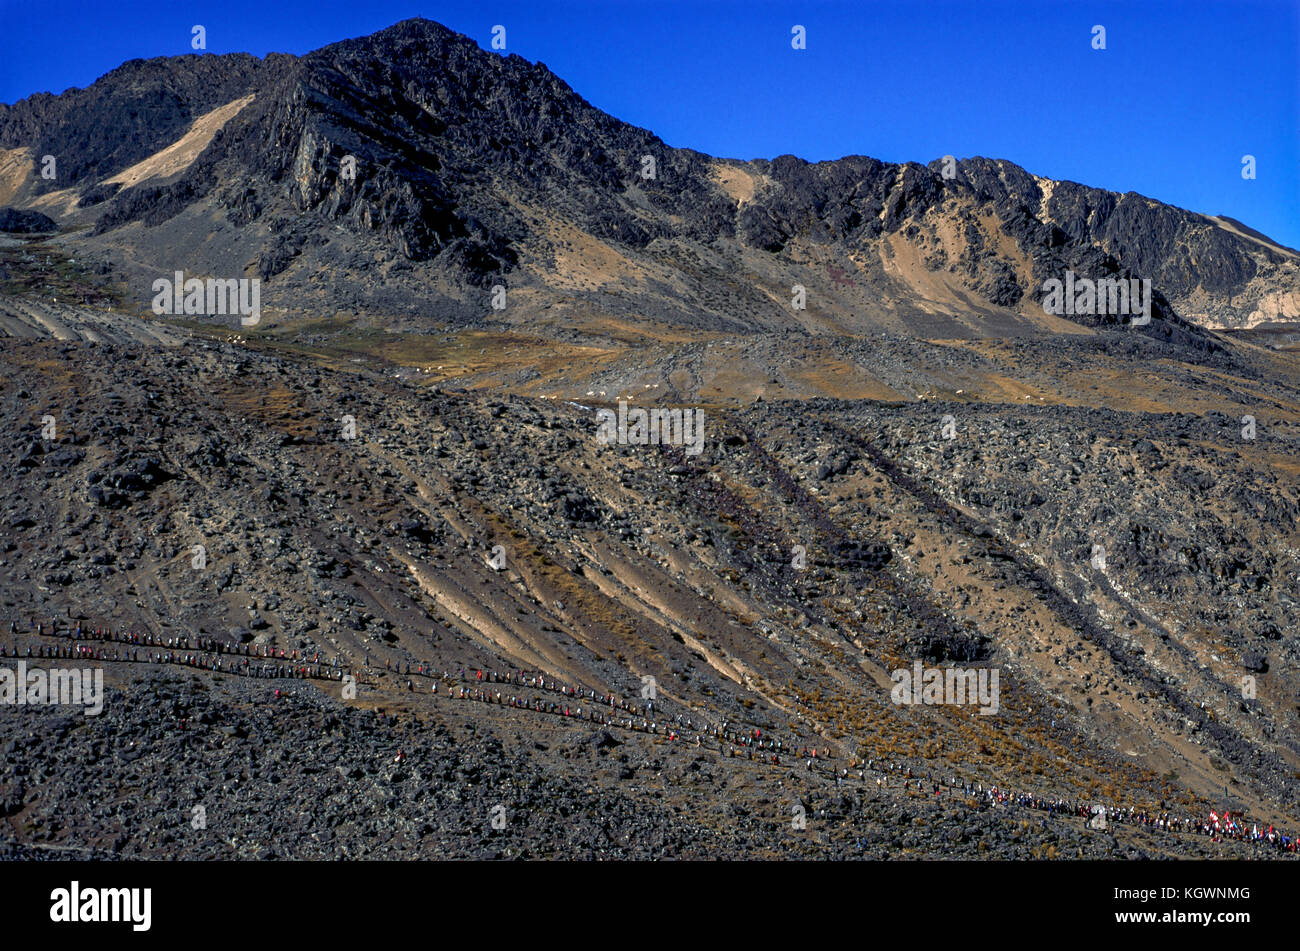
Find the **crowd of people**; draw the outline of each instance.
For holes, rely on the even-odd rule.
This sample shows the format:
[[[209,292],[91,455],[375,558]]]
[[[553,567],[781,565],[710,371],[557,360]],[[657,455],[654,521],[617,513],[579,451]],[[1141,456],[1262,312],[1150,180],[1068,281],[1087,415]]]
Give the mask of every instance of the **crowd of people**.
[[[1103,822],[1142,827],[1153,832],[1175,833],[1205,836],[1216,842],[1226,839],[1263,843],[1282,852],[1297,853],[1296,837],[1278,830],[1271,824],[1253,823],[1248,829],[1240,813],[1224,808],[1222,815],[1212,809],[1204,819],[1173,815],[1167,811],[1150,811],[1133,807],[1109,807],[1057,798],[1043,798],[1030,793],[1012,793],[994,786],[986,788],[979,784],[974,787],[967,783],[964,790],[969,795],[975,795],[990,804],[1006,804],[1045,812],[1049,815],[1067,815],[1093,821],[1100,817]]]
[[[838,786],[855,778],[860,782],[875,780],[877,786],[888,788],[894,773],[906,794],[932,794],[937,797],[958,792],[990,806],[1032,809],[1053,815],[1090,819],[1100,811],[1108,822],[1145,827],[1149,831],[1201,835],[1216,841],[1227,839],[1265,843],[1278,850],[1294,854],[1297,850],[1296,838],[1269,825],[1246,824],[1212,811],[1206,819],[1175,816],[1166,811],[1157,812],[1042,797],[951,777],[945,782],[934,778],[914,776],[911,766],[894,762],[851,759],[847,766],[832,766],[832,750],[805,746],[793,747],[779,739],[764,737],[760,728],[735,728],[725,721],[713,727],[703,723],[691,733],[694,723],[691,717],[653,719],[653,701],[641,707],[617,697],[562,685],[543,676],[476,671],[471,678],[463,669],[457,676],[463,682],[446,692],[452,698],[505,705],[664,737],[671,742],[687,737],[690,745],[708,748],[712,738],[723,755],[780,765],[783,752],[787,758],[802,760],[806,771],[828,773]],[[587,699],[588,706],[526,697],[482,686],[487,683],[517,684]],[[605,703],[629,716],[611,715],[602,709]]]
[[[61,633],[56,626],[38,623],[34,631],[38,636],[69,640],[70,644],[37,644],[11,650],[0,643],[0,658],[13,656],[33,659],[144,663],[176,665],[262,679],[309,679],[342,681],[344,672],[316,654],[309,663],[297,650],[289,651],[243,645],[236,647],[201,638],[193,640],[184,636],[165,638],[152,635],[84,628],[78,624]],[[11,622],[10,634],[18,634],[16,623]]]
[[[911,765],[852,757],[846,766],[835,765],[833,751],[765,736],[761,728],[733,724],[726,720],[710,723],[688,713],[657,711],[654,696],[631,701],[615,694],[566,684],[541,672],[457,669],[436,671],[431,664],[384,661],[386,669],[406,678],[406,690],[414,691],[414,677],[432,681],[431,692],[435,697],[497,705],[651,735],[776,767],[803,762],[803,770],[831,778],[839,786],[854,779],[886,788],[900,785],[906,795],[963,795],[989,806],[1031,809],[1055,815],[1145,827],[1149,831],[1201,835],[1216,842],[1225,840],[1261,842],[1282,852],[1297,853],[1296,837],[1257,822],[1248,827],[1238,811],[1212,811],[1203,819],[1158,812],[1043,797],[952,777],[945,780],[914,775]],[[73,641],[70,645],[39,643],[12,650],[0,643],[0,658],[15,657],[174,664],[235,675],[267,679],[291,678],[339,681],[354,673],[336,658],[325,658],[317,651],[309,659],[297,650],[247,644],[231,645],[211,638],[167,637],[97,628],[37,622],[28,634]],[[10,634],[20,634],[16,622],[10,622]],[[360,670],[370,670],[369,655]]]

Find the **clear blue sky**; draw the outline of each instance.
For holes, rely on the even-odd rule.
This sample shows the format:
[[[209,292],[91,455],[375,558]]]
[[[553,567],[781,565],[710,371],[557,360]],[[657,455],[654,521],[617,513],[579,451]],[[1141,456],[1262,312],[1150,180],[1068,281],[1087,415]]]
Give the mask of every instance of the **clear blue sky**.
[[[129,58],[189,53],[192,24],[206,26],[209,52],[305,52],[337,40],[369,33],[411,16],[430,17],[489,46],[493,24],[506,26],[508,51],[546,64],[595,106],[660,135],[667,143],[722,156],[752,158],[791,153],[814,161],[858,153],[894,162],[979,155],[1010,159],[1034,173],[1152,197],[1205,213],[1230,215],[1292,247],[1300,242],[1300,3],[1259,0],[1107,3],[1058,1],[911,2],[608,0],[600,2],[394,2],[390,0],[212,0],[206,3],[148,0],[103,3],[0,0],[0,102],[85,84]],[[1090,32],[1097,23],[1107,28],[1107,50],[1093,51]],[[791,26],[807,27],[807,50],[791,50]],[[1257,158],[1257,179],[1242,180],[1244,154]]]

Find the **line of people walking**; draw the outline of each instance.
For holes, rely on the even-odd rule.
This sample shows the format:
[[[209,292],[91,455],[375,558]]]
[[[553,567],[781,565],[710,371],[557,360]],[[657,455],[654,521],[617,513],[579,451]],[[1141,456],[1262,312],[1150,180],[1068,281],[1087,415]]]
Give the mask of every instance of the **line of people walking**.
[[[406,690],[414,692],[414,677],[432,680],[431,695],[502,706],[656,736],[726,756],[779,767],[803,761],[804,772],[832,779],[837,786],[855,779],[866,784],[873,777],[879,788],[901,787],[906,795],[962,794],[992,806],[1010,806],[1087,819],[1101,812],[1109,822],[1146,827],[1154,831],[1207,836],[1212,840],[1255,841],[1295,854],[1297,838],[1271,826],[1234,821],[1225,809],[1222,820],[1214,811],[1205,819],[1056,798],[1046,798],[949,776],[947,781],[915,775],[910,765],[880,760],[851,758],[847,766],[835,766],[832,748],[796,744],[764,734],[760,727],[737,725],[725,720],[710,724],[697,714],[657,711],[655,698],[628,700],[610,692],[566,684],[541,672],[468,669],[436,671],[430,663],[394,664],[386,659],[386,670],[407,677]],[[30,632],[38,636],[71,640],[73,645],[32,644],[12,651],[0,643],[0,658],[15,657],[172,664],[261,679],[304,679],[340,681],[352,671],[338,660],[314,651],[310,659],[296,650],[246,644],[232,646],[211,638],[180,635],[169,637],[71,625],[61,634],[57,623],[36,622]],[[10,622],[10,634],[20,634],[16,622]],[[557,694],[556,701],[534,694]],[[371,669],[367,653],[363,669]]]

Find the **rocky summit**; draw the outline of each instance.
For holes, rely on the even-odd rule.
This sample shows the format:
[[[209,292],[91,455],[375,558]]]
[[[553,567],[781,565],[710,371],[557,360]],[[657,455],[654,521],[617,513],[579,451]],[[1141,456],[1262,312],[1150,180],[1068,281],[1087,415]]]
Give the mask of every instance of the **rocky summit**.
[[[1039,176],[1002,159],[739,161],[678,148],[596,109],[542,64],[496,53],[424,19],[298,56],[199,55],[129,61],[86,88],[0,105],[0,435],[11,451],[0,457],[0,856],[11,858],[848,858],[1293,858],[1300,821],[1300,255],[1235,220]]]

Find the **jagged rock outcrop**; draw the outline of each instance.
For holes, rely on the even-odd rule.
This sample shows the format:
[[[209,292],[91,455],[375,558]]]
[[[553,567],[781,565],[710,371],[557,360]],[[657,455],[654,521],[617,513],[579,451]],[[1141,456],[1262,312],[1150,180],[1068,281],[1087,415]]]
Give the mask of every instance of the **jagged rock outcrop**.
[[[50,233],[57,230],[57,225],[51,218],[39,212],[12,208],[0,208],[0,232],[23,234],[33,234]]]
[[[1038,178],[1006,160],[963,159],[948,179],[941,163],[894,165],[858,155],[812,164],[787,154],[768,161],[722,162],[690,150],[670,148],[653,134],[600,112],[541,64],[487,52],[471,40],[427,20],[408,20],[370,36],[336,43],[302,57],[190,56],[127,63],[84,90],[32,97],[0,113],[0,145],[61,156],[58,182],[34,180],[31,194],[72,186],[99,237],[137,220],[151,229],[214,202],[247,240],[259,240],[253,269],[285,286],[323,266],[366,284],[369,263],[415,265],[408,294],[419,286],[460,314],[466,299],[503,280],[538,290],[537,307],[572,295],[573,237],[591,244],[586,253],[624,273],[621,304],[579,286],[588,307],[615,316],[633,309],[661,322],[718,329],[795,326],[767,286],[813,286],[813,312],[854,327],[939,308],[1007,313],[1041,326],[1043,283],[1070,270],[1086,276],[1149,278],[1155,291],[1152,323],[1142,333],[1201,350],[1211,346],[1196,327],[1237,327],[1300,318],[1300,256],[1229,219],[1215,219],[1141,197]],[[197,116],[250,94],[254,101],[223,124],[184,173],[116,188],[103,180],[177,140]],[[809,268],[824,280],[827,257],[848,277],[815,285]],[[1106,314],[1068,318],[1093,327],[1126,323]],[[350,240],[334,252],[314,252],[341,230]]]

